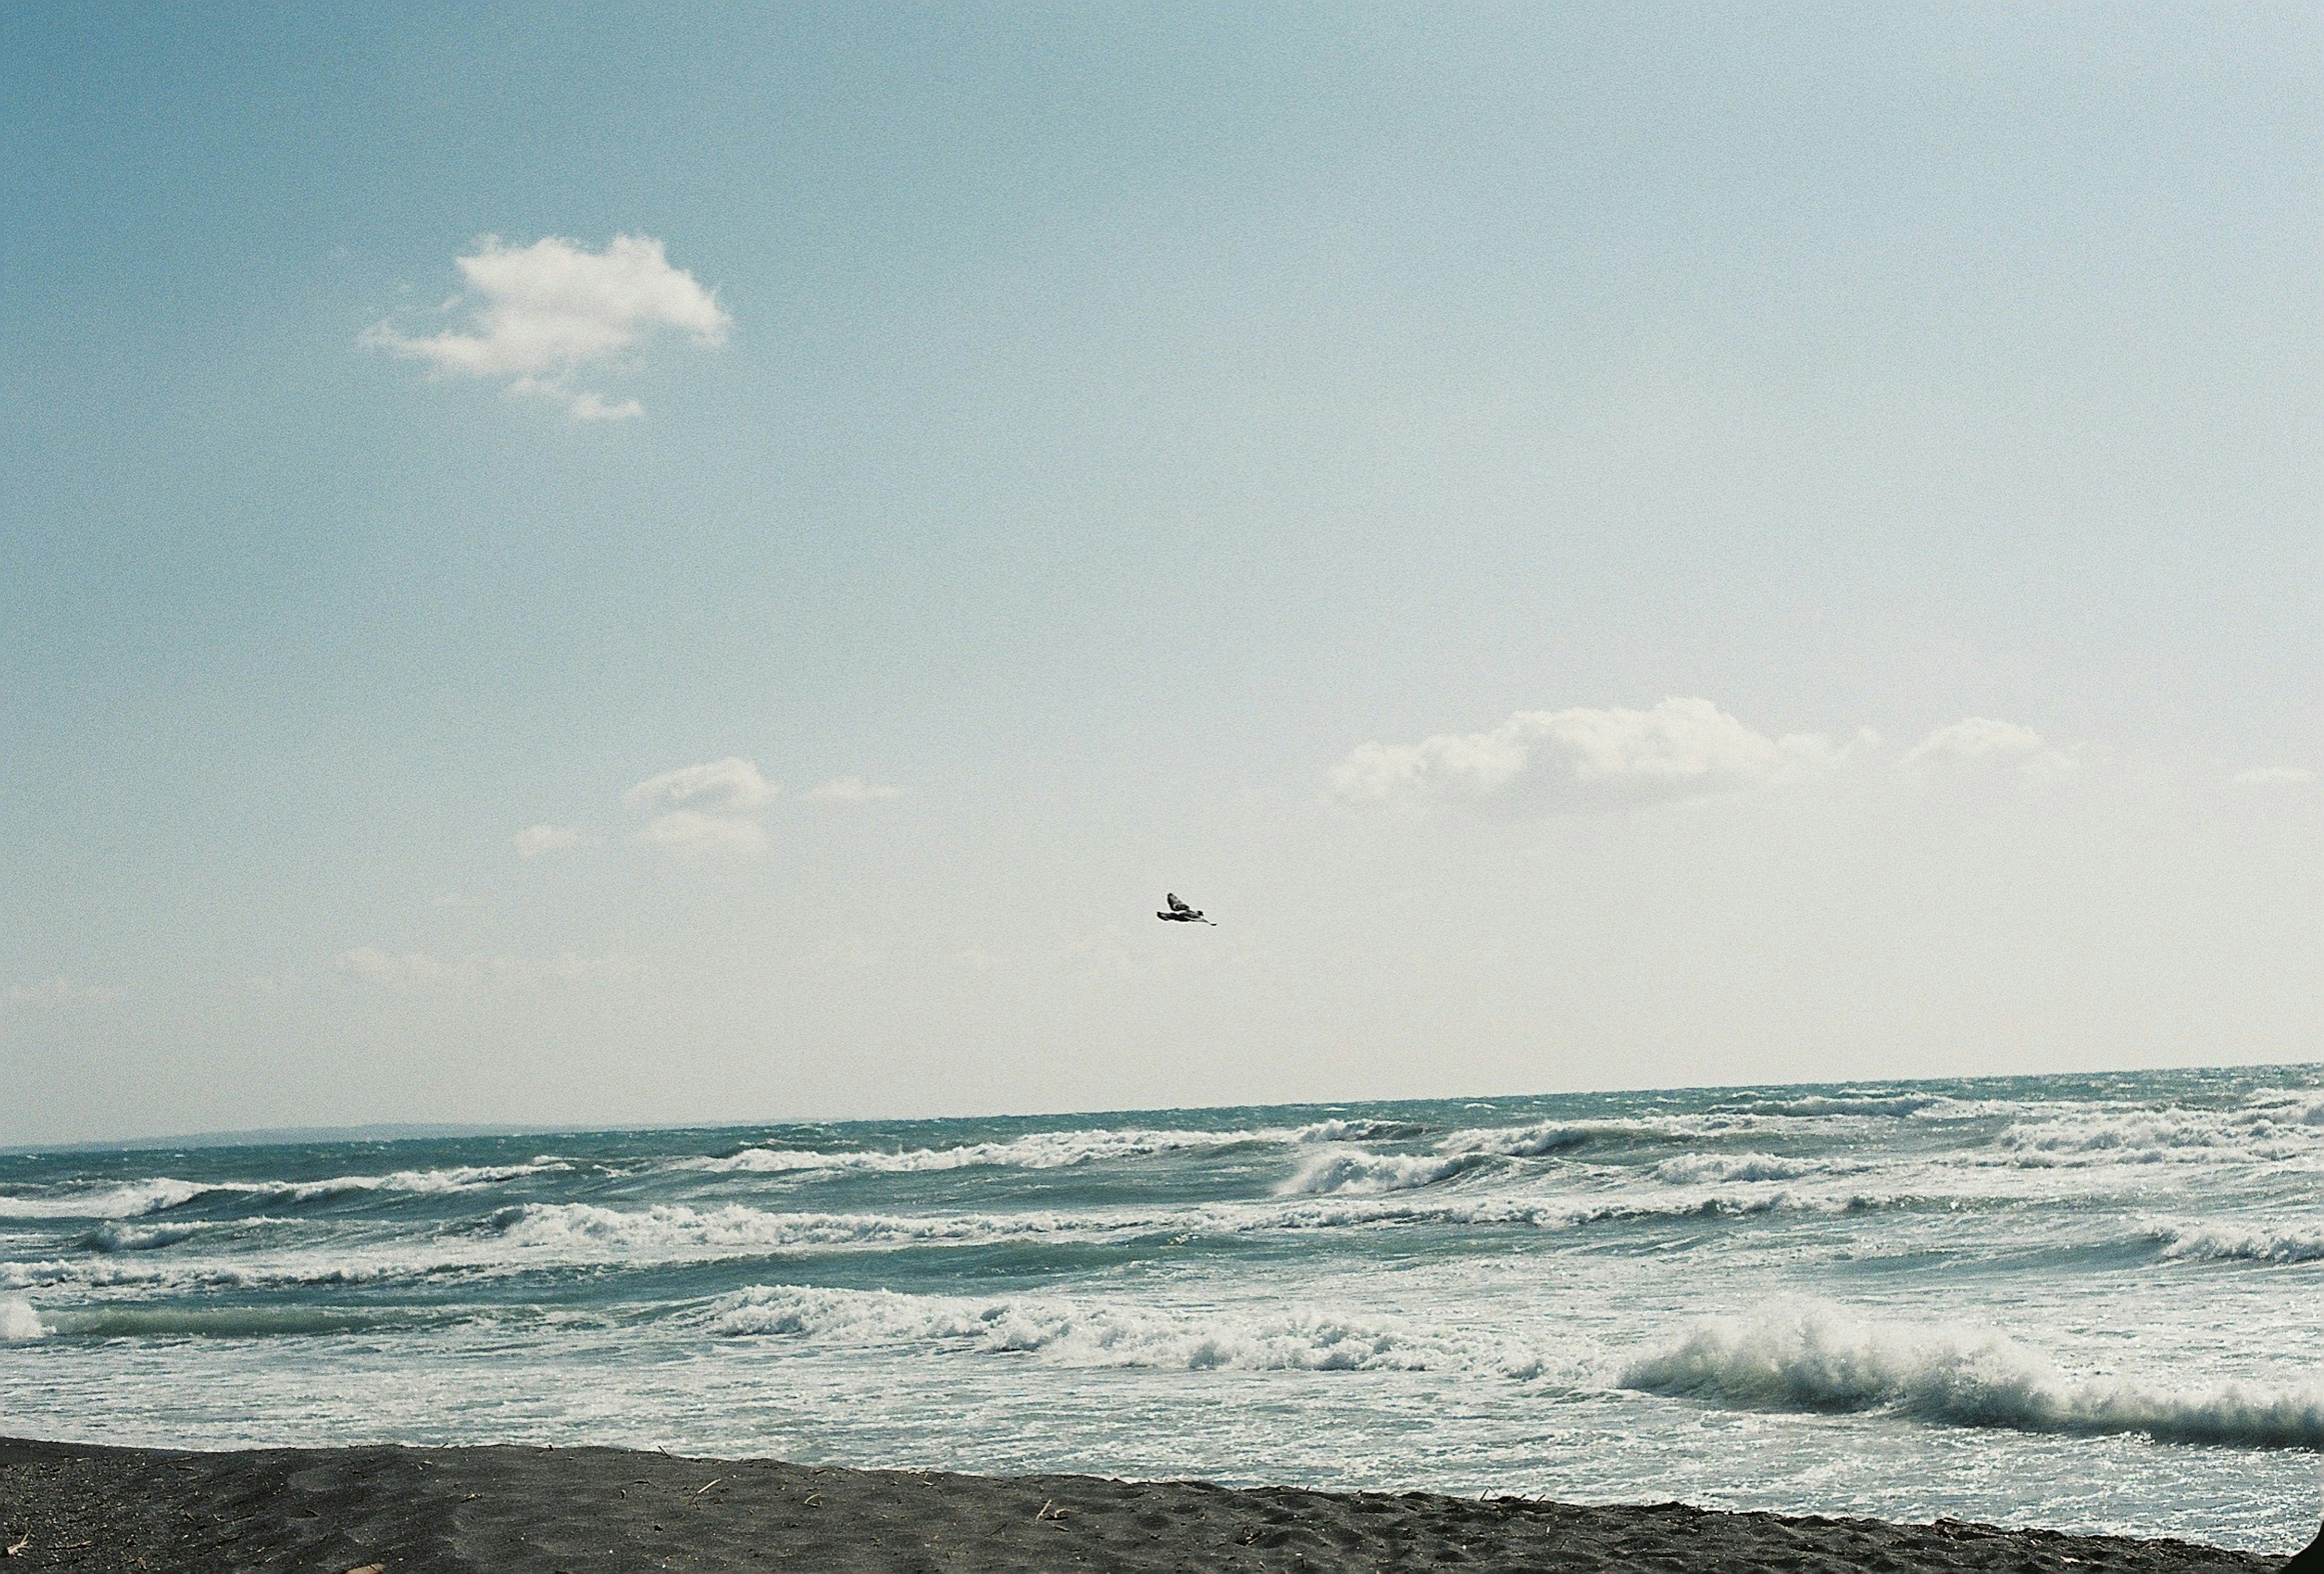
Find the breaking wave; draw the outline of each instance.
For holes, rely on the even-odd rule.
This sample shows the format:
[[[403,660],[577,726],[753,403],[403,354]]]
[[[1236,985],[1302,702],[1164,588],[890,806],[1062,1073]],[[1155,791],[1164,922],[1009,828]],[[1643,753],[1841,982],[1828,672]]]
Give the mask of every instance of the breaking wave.
[[[1378,1155],[1360,1149],[1332,1149],[1312,1155],[1277,1190],[1277,1195],[1369,1195],[1418,1188],[1448,1180],[1491,1161],[1493,1155],[1476,1152],[1444,1155]]]
[[[1767,1099],[1757,1100],[1747,1107],[1754,1113],[1798,1117],[1860,1116],[1906,1118],[1943,1111],[1957,1102],[1941,1094],[1902,1094],[1898,1095],[1833,1096],[1815,1095],[1789,1099]]]
[[[2211,1222],[2186,1221],[2164,1224],[2154,1237],[2162,1243],[2162,1256],[2170,1259],[2240,1261],[2283,1264],[2324,1260],[2324,1226],[2310,1225],[2273,1228]]]
[[[736,1204],[702,1210],[681,1204],[662,1204],[638,1210],[620,1210],[587,1204],[532,1204],[504,1210],[488,1223],[504,1240],[519,1248],[561,1248],[592,1256],[640,1257],[741,1253],[805,1247],[993,1240],[1014,1235],[1049,1233],[1068,1221],[1057,1215],[947,1216],[775,1212]]]
[[[1586,1142],[1593,1133],[1590,1128],[1546,1120],[1527,1127],[1467,1130],[1452,1133],[1437,1145],[1441,1154],[1495,1155],[1512,1157],[1536,1157]]]
[[[372,1175],[350,1174],[307,1182],[189,1181],[165,1176],[40,1197],[0,1197],[0,1218],[124,1220],[169,1211],[210,1198],[234,1197],[268,1201],[306,1202],[370,1192],[435,1194],[455,1192],[569,1167],[559,1161],[512,1165],[457,1167]]]
[[[2246,1119],[2324,1127],[2324,1096],[2314,1089],[2269,1088],[2252,1091],[2244,1100]]]
[[[2068,1167],[2110,1164],[2192,1164],[2324,1157],[2324,1128],[2301,1119],[2276,1119],[2265,1110],[2228,1112],[2181,1110],[2088,1115],[2009,1125],[1992,1140],[2003,1163],[2031,1168]]]
[[[714,1332],[727,1337],[791,1337],[861,1345],[927,1345],[974,1354],[1034,1356],[1063,1365],[1197,1371],[1226,1368],[1333,1372],[1462,1370],[1496,1372],[1518,1380],[1540,1376],[1551,1365],[1548,1356],[1492,1335],[1455,1333],[1380,1319],[1296,1306],[1241,1312],[1223,1309],[1195,1312],[1074,1302],[908,1295],[888,1291],[754,1286],[723,1300],[710,1322]]]
[[[68,1192],[51,1197],[0,1197],[0,1218],[30,1219],[118,1219],[138,1217],[175,1208],[220,1188],[167,1177],[158,1177],[140,1182]]]
[[[1732,1155],[1698,1154],[1681,1155],[1656,1164],[1651,1174],[1655,1181],[1674,1185],[1790,1180],[1826,1171],[1830,1166],[1821,1163],[1756,1153]]]
[[[1388,1141],[1402,1140],[1423,1136],[1426,1128],[1416,1122],[1360,1118],[1351,1119],[1334,1118],[1297,1128],[1287,1134],[1295,1142]]]
[[[749,1147],[727,1155],[688,1161],[685,1167],[715,1173],[862,1172],[905,1173],[950,1170],[980,1166],[1053,1169],[1168,1153],[1205,1150],[1257,1142],[1334,1139],[1323,1134],[1326,1127],[1365,1128],[1378,1123],[1333,1121],[1296,1131],[1111,1130],[1103,1128],[1035,1133],[1004,1141],[897,1151]]]
[[[0,1343],[23,1342],[42,1338],[50,1331],[29,1303],[19,1297],[0,1300]]]
[[[90,1249],[107,1254],[160,1249],[189,1240],[200,1233],[204,1228],[198,1221],[140,1227],[108,1220],[81,1238],[81,1243]]]
[[[1823,1309],[1809,1307],[1751,1320],[1702,1323],[1671,1344],[1634,1359],[1619,1372],[1620,1386],[1738,1408],[1840,1412],[1884,1411],[1912,1419],[1961,1426],[2079,1434],[2144,1433],[2160,1441],[2261,1448],[2324,1449],[2324,1385],[2270,1390],[2232,1381],[2197,1390],[2167,1390],[2125,1379],[2070,1378],[2038,1352],[1994,1332],[1855,1322]]]

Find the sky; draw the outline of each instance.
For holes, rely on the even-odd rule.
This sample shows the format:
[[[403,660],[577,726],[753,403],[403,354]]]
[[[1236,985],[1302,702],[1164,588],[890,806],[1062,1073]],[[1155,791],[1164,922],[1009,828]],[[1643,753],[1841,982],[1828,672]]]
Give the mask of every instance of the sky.
[[[2324,1060],[2324,13],[2309,5],[1815,5],[8,6],[0,29],[0,1142],[381,1121],[611,1125],[1088,1109]],[[1167,890],[1216,926],[1157,923]]]

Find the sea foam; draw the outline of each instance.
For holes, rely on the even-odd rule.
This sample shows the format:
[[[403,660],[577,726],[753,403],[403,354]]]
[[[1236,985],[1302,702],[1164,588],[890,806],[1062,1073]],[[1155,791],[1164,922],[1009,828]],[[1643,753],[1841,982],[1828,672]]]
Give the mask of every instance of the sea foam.
[[[1816,1174],[1830,1167],[1822,1163],[1757,1153],[1727,1154],[1695,1153],[1678,1155],[1656,1164],[1651,1174],[1655,1181],[1673,1185],[1791,1180]]]
[[[1428,1329],[1397,1320],[1308,1307],[1176,1309],[1056,1300],[970,1298],[810,1287],[754,1286],[720,1302],[710,1321],[713,1331],[724,1336],[786,1336],[858,1345],[945,1347],[964,1353],[1036,1355],[1061,1365],[1194,1371],[1219,1369],[1336,1372],[1485,1370],[1518,1379],[1536,1377],[1552,1365],[1552,1357],[1488,1332]]]
[[[1036,1133],[1004,1141],[897,1151],[749,1147],[731,1155],[689,1161],[687,1167],[715,1173],[779,1173],[810,1171],[860,1171],[891,1174],[951,1170],[972,1167],[1066,1168],[1093,1163],[1231,1146],[1247,1142],[1285,1139],[1293,1134],[1247,1131],[1128,1130],[1093,1129]]]
[[[2324,1225],[2273,1226],[2236,1224],[2212,1221],[2179,1221],[2164,1224],[2156,1231],[2163,1257],[2182,1260],[2247,1261],[2282,1264],[2324,1261]]]
[[[1277,1188],[1277,1195],[1370,1195],[1423,1187],[1450,1179],[1491,1161],[1491,1155],[1480,1153],[1441,1155],[1380,1155],[1359,1148],[1333,1148],[1314,1155]]]
[[[437,1194],[460,1192],[569,1167],[558,1161],[514,1165],[468,1166],[374,1174],[348,1174],[305,1182],[217,1180],[197,1182],[165,1175],[106,1186],[74,1189],[38,1197],[0,1196],[0,1218],[124,1220],[173,1210],[209,1198],[231,1198],[265,1201],[309,1202],[369,1192]]]
[[[1535,1157],[1580,1145],[1593,1135],[1590,1128],[1545,1119],[1531,1126],[1464,1130],[1452,1133],[1437,1145],[1440,1153],[1492,1155],[1513,1157]]]
[[[2172,1390],[2126,1379],[2068,1376],[2040,1352],[1990,1330],[1858,1322],[1827,1308],[1807,1306],[1749,1320],[1722,1320],[1699,1325],[1672,1342],[1630,1361],[1619,1373],[1620,1386],[1740,1408],[1810,1411],[1886,1411],[1915,1420],[1963,1426],[2083,1434],[2143,1432],[2162,1441],[2268,1448],[2324,1449],[2324,1386],[2266,1388],[2229,1381],[2194,1390]]]

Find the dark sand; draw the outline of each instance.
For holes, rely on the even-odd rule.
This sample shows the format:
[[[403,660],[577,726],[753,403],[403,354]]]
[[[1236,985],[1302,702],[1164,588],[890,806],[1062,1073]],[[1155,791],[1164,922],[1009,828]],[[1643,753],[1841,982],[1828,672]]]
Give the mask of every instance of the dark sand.
[[[1775,1570],[1857,1574],[1868,1570],[2278,1570],[2282,1560],[2192,1544],[2003,1530],[1947,1521],[1932,1525],[1709,1512],[1678,1505],[1586,1508],[1535,1501],[1123,1482],[1077,1477],[982,1477],[936,1473],[820,1469],[765,1460],[696,1459],[613,1450],[355,1448],[185,1453],[0,1441],[0,1548],[17,1544],[5,1570],[297,1570],[303,1574],[489,1570],[495,1574],[580,1574],[650,1569],[945,1570],[1358,1570],[1455,1568],[1486,1570]]]

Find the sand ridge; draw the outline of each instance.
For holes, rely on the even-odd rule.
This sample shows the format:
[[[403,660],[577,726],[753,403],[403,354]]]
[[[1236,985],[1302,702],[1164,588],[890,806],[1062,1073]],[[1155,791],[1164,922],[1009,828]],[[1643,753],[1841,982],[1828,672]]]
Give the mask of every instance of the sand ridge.
[[[1849,1574],[1868,1570],[2270,1571],[2282,1560],[2188,1543],[2015,1531],[1950,1522],[1924,1525],[1706,1511],[1678,1505],[1587,1507],[1511,1498],[1470,1499],[1431,1494],[1353,1494],[1057,1476],[985,1477],[940,1472],[820,1468],[764,1459],[717,1460],[611,1449],[369,1447],[189,1453],[0,1440],[0,1547],[23,1542],[5,1569],[396,1574],[626,1574],[632,1570],[815,1570],[828,1574],[943,1574],[975,1570],[1259,1571],[1307,1574],[1454,1568],[1489,1571],[1699,1570]]]

